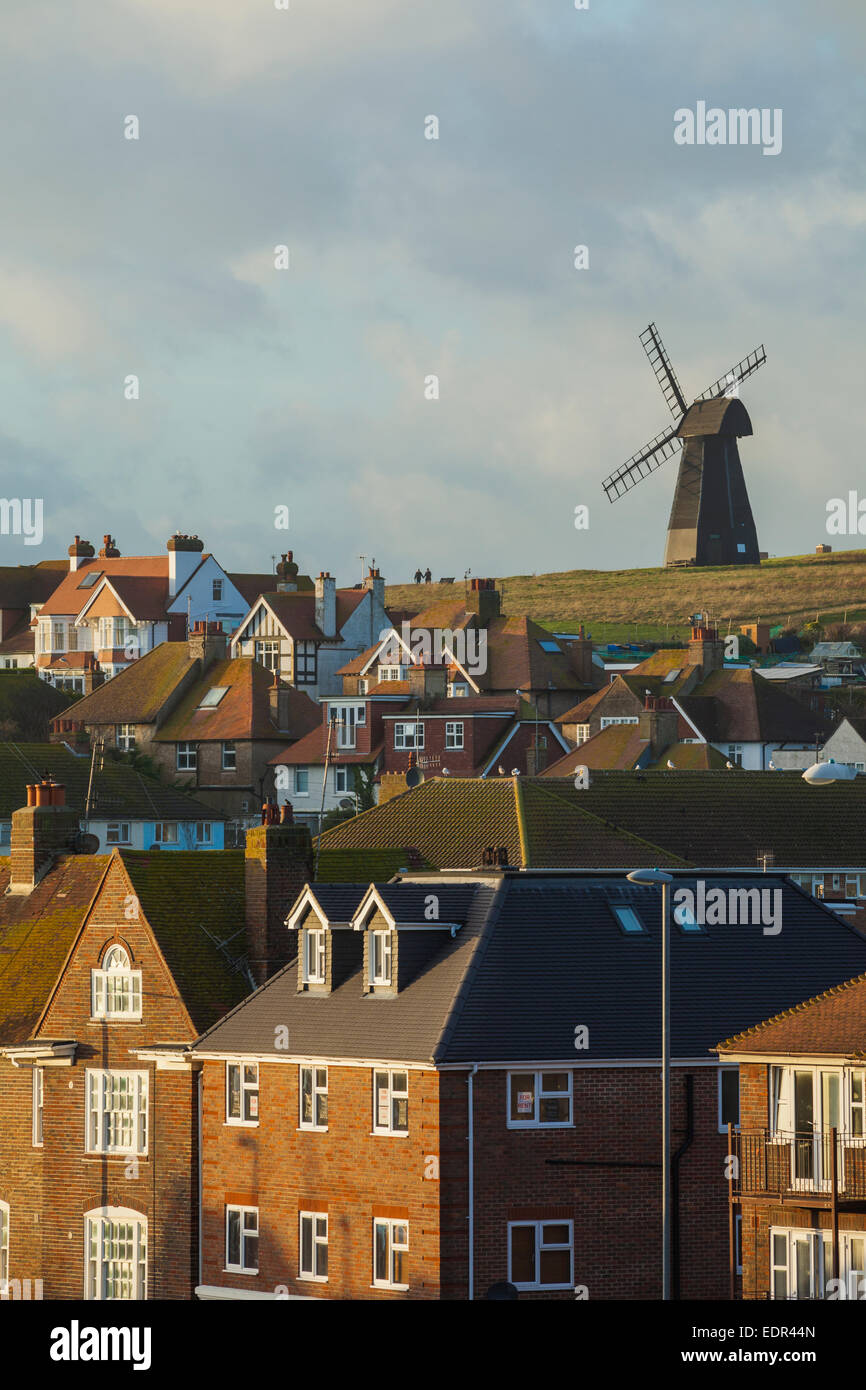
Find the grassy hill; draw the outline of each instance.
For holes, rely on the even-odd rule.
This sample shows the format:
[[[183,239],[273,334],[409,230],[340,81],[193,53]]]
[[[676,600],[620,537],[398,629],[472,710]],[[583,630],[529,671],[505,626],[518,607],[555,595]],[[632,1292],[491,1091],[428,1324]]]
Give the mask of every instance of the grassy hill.
[[[643,569],[612,571],[579,570],[538,575],[515,575],[496,580],[504,595],[503,611],[513,615],[526,613],[550,629],[572,630],[582,621],[597,641],[652,640],[687,636],[684,617],[692,611],[707,610],[723,628],[750,621],[800,625],[815,618],[822,623],[866,620],[866,549],[771,559],[756,567],[725,566],[694,569]],[[452,585],[391,585],[386,592],[386,603],[415,610],[438,598],[462,596],[464,586],[461,578]]]

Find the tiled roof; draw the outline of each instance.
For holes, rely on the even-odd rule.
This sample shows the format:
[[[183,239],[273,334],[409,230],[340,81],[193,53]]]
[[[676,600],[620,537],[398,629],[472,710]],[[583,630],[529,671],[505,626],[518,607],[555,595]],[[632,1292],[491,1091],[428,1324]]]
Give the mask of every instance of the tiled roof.
[[[167,607],[171,600],[168,590],[168,581],[158,577],[117,575],[109,577],[109,584],[132,617],[139,621],[159,621],[165,618]]]
[[[379,649],[380,644],[378,642],[376,645],[368,648],[353,658],[338,669],[335,674],[339,676],[346,675],[360,675],[365,667]]]
[[[196,667],[196,660],[191,658],[187,642],[162,642],[70,707],[62,717],[89,725],[128,723],[154,723],[170,697]]]
[[[40,610],[40,616],[78,614],[99,587],[101,579],[91,587],[81,588],[82,580],[88,574],[95,573],[109,577],[120,594],[121,590],[118,586],[126,581],[151,581],[151,586],[140,592],[139,601],[143,601],[146,592],[150,603],[158,589],[163,594],[162,614],[168,601],[168,553],[161,556],[141,557],[96,558],[82,562],[77,571],[68,573]]]
[[[659,758],[646,764],[646,770],[659,770],[666,769],[668,760],[673,762],[677,771],[718,770],[727,769],[728,761],[722,753],[707,743],[690,743],[680,741],[665,749]],[[740,768],[735,765],[733,770],[740,772]]]
[[[337,589],[336,594],[336,636],[327,639],[315,621],[315,592],[268,592],[262,596],[285,630],[296,640],[312,640],[318,642],[338,640],[342,628],[366,596],[367,590]]]
[[[608,693],[609,685],[605,685],[555,719],[555,723],[562,725],[566,723],[585,723],[596,706]]]
[[[626,724],[608,725],[555,763],[547,767],[542,775],[548,777],[563,777],[573,775],[576,768],[581,765],[594,769],[632,769],[646,749],[648,741],[640,736],[638,724]]]
[[[721,1053],[749,1053],[791,1055],[832,1056],[861,1059],[866,1058],[866,973],[835,985],[819,994],[795,1004],[782,1013],[754,1025],[719,1045]]]
[[[506,873],[477,877],[459,888],[472,894],[461,929],[430,937],[424,969],[394,996],[363,995],[360,942],[356,942],[358,969],[328,996],[299,994],[294,961],[197,1041],[203,1054],[271,1056],[275,1026],[288,1026],[294,1051],[307,1056],[459,1063],[574,1059],[575,1020],[587,1026],[595,1059],[658,1062],[659,1048],[657,977],[661,934],[659,896],[616,875],[568,874],[542,876]],[[781,894],[783,935],[765,935],[760,924],[709,926],[696,938],[674,930],[671,935],[672,1055],[680,1059],[706,1058],[722,1029],[745,1027],[761,1008],[788,1009],[804,992],[824,989],[866,964],[866,941],[838,918],[778,876],[718,875],[712,885],[726,891],[761,885]],[[389,900],[449,891],[447,879],[417,876],[387,889]],[[643,935],[626,936],[613,913],[615,907],[630,907],[646,926]],[[695,877],[678,874],[676,885],[695,891]],[[402,908],[402,921],[415,911]]]
[[[288,724],[280,730],[271,717],[270,693],[274,674],[250,658],[234,658],[213,663],[182,698],[155,736],[156,742],[264,739],[276,740],[285,736],[300,738],[321,724],[321,709],[303,692],[280,682],[288,697]],[[199,708],[208,691],[224,686],[227,690],[215,707]]]
[[[560,643],[558,653],[546,652],[539,643],[557,641],[551,633],[526,616],[510,618],[504,616],[492,619],[487,628],[487,673],[476,682],[489,690],[510,690],[524,688],[580,691],[587,689],[571,666],[567,651],[567,644]]]
[[[320,722],[313,730],[287,747],[280,753],[269,759],[269,765],[309,765],[324,764],[326,755],[327,737],[327,726]],[[384,745],[380,742],[369,752],[357,752],[350,750],[337,748],[335,739],[332,739],[330,761],[341,765],[349,763],[366,764],[373,763],[381,753]]]
[[[91,818],[100,820],[125,818],[150,821],[163,820],[225,820],[226,815],[182,791],[145,776],[126,763],[105,755],[102,768],[94,769],[91,802]],[[64,743],[0,743],[0,819],[9,819],[14,811],[26,805],[26,787],[47,773],[66,787],[66,804],[84,816],[91,765],[91,756],[75,756]]]
[[[680,706],[709,742],[814,742],[816,730],[830,729],[826,717],[812,710],[773,683],[762,679],[753,669],[716,670],[688,695],[679,697]]]
[[[377,849],[362,847],[358,848],[323,849],[318,863],[317,884],[335,882],[387,881],[400,871],[428,869],[435,867],[415,852],[406,848],[396,847]]]
[[[167,853],[117,850],[145,917],[156,938],[196,1028],[205,1029],[248,994],[250,987],[242,970],[231,966],[246,953],[244,855],[242,851],[221,851],[204,854],[182,851]],[[225,943],[225,953],[217,944]]]
[[[0,1045],[26,1042],[32,1035],[109,862],[108,856],[65,856],[44,876],[29,895],[5,896],[10,878],[10,859],[0,859]]]
[[[538,867],[633,867],[666,863],[751,869],[760,854],[773,853],[777,867],[866,867],[866,846],[862,832],[866,811],[866,776],[813,789],[797,772],[755,772],[740,770],[734,773],[715,771],[592,772],[590,788],[576,791],[571,778],[435,778],[324,833],[322,854],[332,849],[413,847],[438,868],[479,865],[484,847],[505,845],[511,864]]]
[[[68,561],[42,561],[35,565],[0,566],[0,609],[29,609],[30,603],[44,603],[56,589],[68,571]],[[29,623],[29,610],[27,616]]]
[[[228,573],[228,578],[239,591],[246,602],[251,607],[262,594],[273,591],[275,579],[274,573],[263,574],[247,573]],[[301,576],[297,581],[301,583]],[[306,581],[311,585],[313,581]]]

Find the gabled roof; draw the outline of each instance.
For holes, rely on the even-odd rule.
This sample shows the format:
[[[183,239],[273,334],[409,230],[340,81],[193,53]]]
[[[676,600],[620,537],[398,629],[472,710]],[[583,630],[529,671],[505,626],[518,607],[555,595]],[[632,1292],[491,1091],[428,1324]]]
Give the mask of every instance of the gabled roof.
[[[247,604],[251,607],[262,594],[272,591],[274,586],[274,574],[238,573],[226,572],[228,578],[241,594]]]
[[[40,611],[40,616],[78,614],[99,587],[101,580],[91,587],[81,587],[85,576],[94,573],[108,577],[119,594],[126,593],[124,602],[131,601],[150,611],[156,611],[157,596],[161,595],[160,617],[164,616],[169,597],[168,590],[169,577],[168,554],[159,556],[141,557],[94,558],[81,563],[77,571],[69,572],[53,592]]]
[[[68,571],[68,562],[63,560],[40,562],[34,565],[0,566],[0,609],[29,609],[30,603],[44,603],[56,589]]]
[[[588,721],[593,710],[609,692],[610,687],[606,684],[561,715],[556,718],[555,722],[560,725],[568,723],[584,723]]]
[[[823,992],[794,1005],[783,1012],[728,1038],[718,1049],[720,1053],[739,1053],[778,1054],[782,1057],[801,1055],[812,1056],[833,1056],[861,1060],[866,1056],[866,974],[861,973],[854,978],[832,986]]]
[[[327,726],[321,720],[321,716],[317,708],[319,722],[316,727],[269,760],[269,765],[311,765],[324,764],[326,755],[327,741]],[[384,745],[381,741],[368,752],[337,748],[335,739],[331,739],[331,763],[341,765],[349,763],[368,764],[374,763],[383,750]]]
[[[382,647],[383,643],[377,643],[373,646],[369,647],[346,663],[334,673],[339,676],[346,675],[362,675],[365,668]]]
[[[251,659],[241,657],[214,662],[185,694],[154,737],[157,742],[264,739],[275,740],[288,736],[300,738],[321,724],[321,709],[304,692],[280,682],[288,708],[288,723],[280,729],[271,717],[270,691],[273,685],[273,673]],[[220,687],[226,691],[215,706],[200,708],[204,697]]]
[[[188,642],[162,642],[70,707],[64,714],[64,718],[92,726],[121,723],[153,723],[157,721],[166,703],[189,676],[198,663],[191,657]]]
[[[261,595],[252,606],[266,605],[286,632],[296,641],[338,642],[343,627],[367,595],[368,590],[338,589],[336,593],[336,635],[327,638],[315,621],[315,591],[268,592]],[[241,632],[249,618],[249,613],[241,626]]]
[[[752,668],[714,671],[687,695],[677,697],[681,708],[709,742],[814,742],[816,730],[830,729],[824,714],[813,711],[775,684],[762,679]]]
[[[578,766],[584,765],[592,769],[633,769],[647,749],[648,740],[640,736],[638,723],[609,725],[549,766],[541,775],[549,778],[573,775]]]
[[[526,616],[514,617],[501,616],[491,620],[487,627],[487,673],[479,677],[473,677],[482,689],[508,691],[517,689],[582,691],[588,689],[571,666],[566,644],[553,637],[552,633]],[[544,651],[542,642],[557,642],[559,650],[555,652]]]
[[[28,896],[5,896],[10,879],[10,859],[0,859],[0,1045],[25,1042],[31,1037],[109,863],[108,856],[64,856],[44,876]]]
[[[272,1056],[275,1026],[288,1026],[293,1051],[303,1056],[414,1061],[443,1065],[479,1062],[560,1062],[574,1058],[575,1019],[588,1026],[595,1060],[657,1062],[659,1055],[658,992],[646,985],[658,970],[661,929],[658,895],[615,875],[565,873],[542,876],[530,873],[476,875],[454,887],[466,895],[463,926],[453,935],[443,931],[414,981],[386,999],[363,995],[359,942],[355,972],[327,996],[298,993],[294,961],[196,1042],[201,1054]],[[671,932],[672,1055],[680,1059],[705,1059],[722,1029],[746,1026],[760,1008],[787,1009],[807,990],[822,990],[866,965],[866,942],[848,925],[777,875],[716,875],[711,885],[726,891],[760,887],[780,895],[785,941],[764,933],[760,923],[708,925],[698,938]],[[414,914],[421,896],[449,892],[448,879],[420,875],[382,889],[402,920]],[[628,907],[643,921],[645,932],[631,936],[622,931],[613,909]],[[696,891],[694,875],[676,877],[676,887]]]
[[[795,869],[866,866],[866,846],[861,828],[866,820],[866,777],[811,788],[798,772],[736,771],[593,771],[589,788],[576,791],[572,778],[435,778],[331,829],[322,836],[322,865],[331,850],[413,847],[437,868],[477,866],[486,846],[507,846],[509,863],[534,867],[623,867],[688,864],[720,868],[752,868],[759,854],[773,853],[776,866]]]
[[[127,763],[105,756],[102,768],[94,769],[91,802],[91,818],[95,820],[116,819],[155,820],[226,820],[226,815],[185,792],[145,776]],[[91,756],[76,756],[64,743],[0,743],[0,819],[9,819],[14,811],[26,805],[26,786],[38,781],[45,772],[66,787],[66,804],[83,816],[86,804],[91,765]]]

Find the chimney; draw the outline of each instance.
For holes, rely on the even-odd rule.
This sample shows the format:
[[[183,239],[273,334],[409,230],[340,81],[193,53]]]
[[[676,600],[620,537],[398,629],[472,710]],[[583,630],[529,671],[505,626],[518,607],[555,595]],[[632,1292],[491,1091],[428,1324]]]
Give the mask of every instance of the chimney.
[[[390,625],[385,610],[385,580],[381,577],[379,569],[371,566],[366,577],[363,582],[363,589],[371,593],[371,614],[370,618],[371,646],[375,639],[376,635]]]
[[[391,799],[408,791],[406,773],[384,772],[379,777],[377,804],[380,806]]]
[[[325,637],[330,638],[337,636],[336,617],[336,582],[329,572],[322,572],[315,581],[315,623]]]
[[[566,646],[567,654],[571,668],[583,685],[592,685],[593,665],[592,667],[593,650],[592,643],[585,635],[583,624],[580,624],[578,638]]]
[[[446,667],[442,666],[426,665],[422,661],[408,666],[407,675],[410,696],[416,698],[425,707],[438,698],[444,698],[446,694],[448,674]]]
[[[282,554],[281,560],[276,567],[276,588],[278,592],[293,592],[298,590],[297,577],[299,568],[293,559],[293,551]]]
[[[296,954],[296,941],[285,925],[286,916],[305,884],[311,881],[313,864],[310,832],[307,827],[290,821],[250,827],[246,833],[245,862],[245,900],[247,951],[251,972],[257,984],[261,985]]]
[[[116,545],[115,539],[106,533],[103,538],[103,546],[99,552],[99,558],[120,558],[120,552]]]
[[[651,757],[654,761],[668,748],[677,743],[679,735],[679,718],[678,713],[671,700],[663,697],[646,696],[644,710],[639,714],[638,728],[639,738],[649,740]]]
[[[701,670],[701,679],[705,679],[712,672],[722,668],[724,664],[724,642],[720,641],[717,629],[709,625],[708,615],[700,613],[691,616],[691,635],[688,647],[690,664],[699,666]]]
[[[28,895],[50,868],[58,855],[71,852],[71,841],[79,827],[79,814],[65,805],[65,788],[46,777],[40,783],[27,786],[27,805],[13,813],[10,854],[11,871],[8,892],[13,895]]]
[[[270,717],[279,731],[288,731],[290,726],[289,715],[289,701],[291,692],[289,686],[282,682],[275,671],[273,683],[269,689],[269,699]]]
[[[219,623],[197,620],[192,623],[188,640],[189,658],[200,660],[202,664],[201,675],[217,660],[225,660],[227,640]]]
[[[169,561],[169,594],[172,598],[178,593],[198,566],[203,549],[203,542],[197,537],[177,532],[166,541]]]
[[[93,545],[88,541],[82,540],[76,533],[73,543],[68,547],[69,565],[69,572],[77,572],[82,561],[92,559],[95,554]]]
[[[491,620],[500,616],[501,602],[501,596],[495,585],[495,580],[490,578],[472,578],[465,603],[466,611],[478,614],[480,626],[486,627]]]

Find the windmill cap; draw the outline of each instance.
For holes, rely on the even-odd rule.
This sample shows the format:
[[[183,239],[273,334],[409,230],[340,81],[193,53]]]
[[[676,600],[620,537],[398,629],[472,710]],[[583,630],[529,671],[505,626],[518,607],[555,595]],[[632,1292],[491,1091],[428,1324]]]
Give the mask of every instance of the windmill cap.
[[[686,412],[676,432],[677,436],[683,439],[706,436],[723,435],[740,437],[753,435],[753,430],[749,416],[743,404],[737,397],[722,397],[694,402]]]

